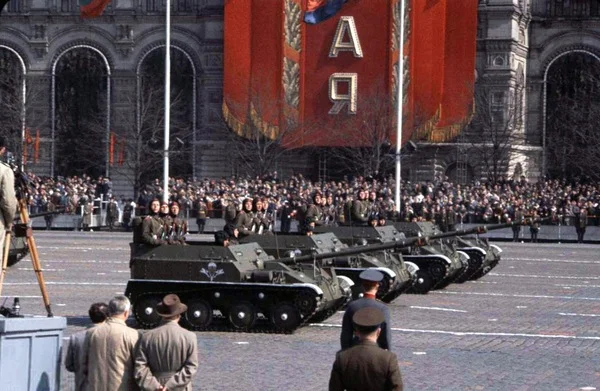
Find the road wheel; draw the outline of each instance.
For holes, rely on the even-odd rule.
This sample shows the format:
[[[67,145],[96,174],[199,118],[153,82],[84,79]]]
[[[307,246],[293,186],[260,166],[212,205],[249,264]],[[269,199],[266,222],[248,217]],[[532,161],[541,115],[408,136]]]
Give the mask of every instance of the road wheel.
[[[289,303],[284,302],[276,305],[273,310],[271,314],[271,320],[275,328],[279,331],[287,332],[291,332],[296,329],[299,325],[301,321],[300,313],[293,305]]]
[[[421,294],[425,294],[429,292],[433,287],[434,281],[430,274],[419,269],[416,273],[416,277],[415,282],[413,286],[410,291],[414,293]]]
[[[153,295],[143,295],[138,297],[135,301],[134,306],[134,316],[136,320],[138,325],[145,329],[153,328],[159,325],[161,318],[156,311],[156,307],[162,300],[161,296]]]
[[[192,299],[184,303],[187,305],[188,309],[185,314],[184,319],[184,323],[186,327],[192,330],[203,330],[207,328],[210,324],[212,320],[213,313],[212,312],[212,308],[209,303],[204,300],[200,299]]]
[[[228,313],[228,318],[231,323],[233,327],[239,330],[247,330],[251,328],[256,320],[256,312],[255,308],[251,303],[247,302],[240,302],[231,306]]]

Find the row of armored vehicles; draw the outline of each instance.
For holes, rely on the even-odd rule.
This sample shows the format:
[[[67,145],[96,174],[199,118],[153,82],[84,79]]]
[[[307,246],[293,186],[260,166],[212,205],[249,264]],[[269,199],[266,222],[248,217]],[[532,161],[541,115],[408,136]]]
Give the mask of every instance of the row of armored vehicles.
[[[501,250],[478,236],[487,230],[509,227],[510,223],[451,232],[439,232],[432,223],[398,223],[381,227],[353,226],[331,226],[317,227],[312,235],[252,235],[242,239],[240,244],[225,247],[206,242],[189,240],[186,245],[169,245],[151,246],[135,243],[131,244],[131,277],[125,290],[133,305],[133,312],[139,327],[153,328],[161,321],[155,308],[165,294],[176,293],[189,308],[182,318],[183,325],[192,330],[224,330],[289,333],[306,324],[320,322],[344,307],[350,300],[362,296],[359,273],[368,269],[376,269],[385,275],[377,295],[381,301],[390,302],[402,294],[413,293],[424,294],[434,289],[442,289],[450,284],[481,278],[499,263]]]

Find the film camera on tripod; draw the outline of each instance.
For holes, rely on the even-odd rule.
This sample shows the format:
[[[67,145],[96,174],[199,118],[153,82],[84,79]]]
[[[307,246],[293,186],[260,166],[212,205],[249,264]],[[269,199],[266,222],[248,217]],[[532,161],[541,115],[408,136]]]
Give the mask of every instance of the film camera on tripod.
[[[30,224],[30,219],[27,207],[30,195],[30,182],[28,177],[19,167],[15,162],[14,155],[7,152],[7,162],[2,164],[8,166],[14,175],[11,175],[5,166],[2,170],[4,179],[14,176],[14,190],[17,202],[18,210],[21,222],[17,224],[7,224],[13,226],[13,230],[7,231],[6,236],[4,241],[5,245],[2,252],[2,267],[0,271],[0,292],[1,294],[3,282],[7,272],[9,257],[13,234],[15,238],[23,238],[30,253],[35,274],[39,284],[45,306],[49,317],[53,316],[51,309],[49,298],[47,293],[37,249]],[[4,316],[20,316],[20,304],[18,298],[15,298],[12,309],[2,306],[0,310]],[[5,152],[5,142],[4,138],[0,136],[0,156]],[[14,197],[4,193],[4,196],[12,200],[4,203],[10,205],[14,203]],[[4,190],[9,189],[8,192],[12,192],[9,184]],[[8,218],[11,219],[13,214],[11,211]],[[4,214],[4,220],[7,214],[5,209]],[[9,205],[9,210],[12,209]]]

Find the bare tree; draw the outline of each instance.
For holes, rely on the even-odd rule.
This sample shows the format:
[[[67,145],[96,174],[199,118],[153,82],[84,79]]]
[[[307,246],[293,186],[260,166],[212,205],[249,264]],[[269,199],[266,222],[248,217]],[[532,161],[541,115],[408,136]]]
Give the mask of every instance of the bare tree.
[[[268,119],[280,119],[281,101],[266,99],[259,93],[253,93],[248,107],[241,107],[230,102],[225,107],[229,108],[224,111],[223,117],[225,132],[230,152],[238,167],[241,172],[253,176],[263,176],[274,170],[277,164],[293,150],[302,146],[305,138],[309,138],[316,129],[314,125],[298,121],[291,115],[281,121],[279,126],[273,126]],[[234,117],[233,112],[245,112],[246,114],[242,121]]]
[[[548,103],[548,117],[546,153],[549,164],[549,172],[551,176],[565,178],[588,177],[596,180],[600,179],[600,173],[597,169],[600,165],[600,147],[598,147],[598,124],[600,120],[600,80],[597,76],[600,66],[594,62],[593,66],[589,67],[580,62],[576,68],[565,63],[564,68],[552,73],[549,79],[550,89]]]
[[[521,127],[521,120],[520,99],[515,93],[505,89],[498,90],[488,87],[478,87],[474,94],[475,111],[472,119],[465,129],[465,135],[469,142],[466,152],[470,155],[472,160],[477,162],[482,167],[482,172],[489,180],[494,182],[505,176],[510,162],[511,154],[514,146],[523,143],[524,137]]]
[[[45,127],[47,123],[45,118],[35,118],[34,108],[42,95],[42,86],[36,82],[35,78],[23,76],[22,71],[16,61],[0,61],[0,104],[3,108],[0,111],[0,133],[7,137],[8,148],[7,149],[15,154],[19,160],[23,157],[23,148],[27,148],[28,156],[29,161],[34,153],[34,138],[36,134],[36,130]],[[23,120],[25,118],[26,135],[31,136],[22,140]],[[22,93],[25,86],[25,94]]]
[[[118,172],[128,179],[134,188],[134,194],[136,198],[143,186],[157,177],[156,173],[161,169],[164,156],[163,152],[164,140],[164,107],[161,105],[165,90],[160,86],[145,85],[141,93],[137,116],[129,112],[120,119],[120,131],[115,134],[113,165],[113,172]],[[193,130],[188,125],[192,122],[184,120],[185,116],[181,111],[182,92],[171,98],[171,141],[181,140],[184,145],[189,145]],[[183,153],[181,142],[171,142],[170,155],[175,156]],[[132,99],[129,103],[130,107],[136,107],[136,102]]]
[[[351,140],[351,145],[331,149],[330,155],[344,171],[356,175],[367,176],[381,174],[387,170],[393,161],[392,148],[392,142],[395,137],[396,116],[389,98],[381,89],[374,89],[372,93],[360,97],[357,113],[353,115],[343,114],[336,116],[328,126],[333,129],[344,129],[344,138]],[[335,146],[337,140],[332,140]]]

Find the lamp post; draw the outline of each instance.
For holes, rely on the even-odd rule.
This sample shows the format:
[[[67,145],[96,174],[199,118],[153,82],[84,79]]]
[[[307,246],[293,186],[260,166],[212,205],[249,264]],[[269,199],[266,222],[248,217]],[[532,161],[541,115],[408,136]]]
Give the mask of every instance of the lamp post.
[[[165,102],[164,111],[164,148],[163,155],[164,153],[163,162],[163,201],[168,202],[169,196],[169,166],[170,116],[170,70],[171,66],[170,57],[170,38],[171,0],[166,0],[166,32],[165,55],[165,93],[164,98]]]
[[[404,40],[405,18],[405,0],[400,0],[399,4],[400,8],[400,24],[398,42],[399,51],[398,58],[398,77],[397,100],[397,135],[395,157],[395,175],[396,179],[395,194],[395,203],[398,213],[400,213],[401,185],[401,152],[402,140],[403,110],[404,80],[403,76],[404,72]]]

